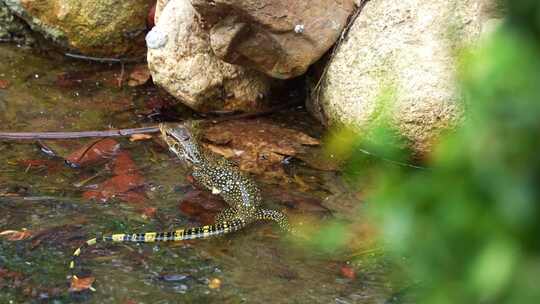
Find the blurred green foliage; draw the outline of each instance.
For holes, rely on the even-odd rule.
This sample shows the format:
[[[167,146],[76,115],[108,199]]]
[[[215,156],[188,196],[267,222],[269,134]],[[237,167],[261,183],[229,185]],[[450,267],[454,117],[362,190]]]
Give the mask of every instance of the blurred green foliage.
[[[365,153],[352,153],[349,168],[353,178],[362,179],[362,170],[370,170],[370,183],[374,188],[367,199],[373,222],[379,223],[383,239],[389,251],[405,264],[412,285],[418,282],[418,303],[537,303],[540,299],[540,192],[540,1],[507,1],[509,16],[500,29],[476,48],[465,52],[460,59],[460,80],[466,106],[466,118],[460,127],[444,136],[427,162],[429,169],[423,170],[394,165],[381,167],[371,164],[367,166]],[[394,159],[398,157],[393,147],[389,152],[379,145],[372,145],[365,149]],[[353,151],[366,143],[350,142]],[[385,140],[385,128],[377,128]],[[401,154],[402,160],[406,160],[406,154]]]

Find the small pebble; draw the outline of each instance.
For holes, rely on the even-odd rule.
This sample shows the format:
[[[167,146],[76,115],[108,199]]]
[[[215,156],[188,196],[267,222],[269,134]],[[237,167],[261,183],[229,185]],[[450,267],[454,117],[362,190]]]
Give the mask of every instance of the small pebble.
[[[219,289],[221,286],[221,280],[217,278],[213,278],[213,280],[212,278],[208,284],[208,287],[211,289]]]
[[[160,276],[160,279],[167,282],[176,282],[184,280],[188,277],[187,275],[177,274],[168,274]]]

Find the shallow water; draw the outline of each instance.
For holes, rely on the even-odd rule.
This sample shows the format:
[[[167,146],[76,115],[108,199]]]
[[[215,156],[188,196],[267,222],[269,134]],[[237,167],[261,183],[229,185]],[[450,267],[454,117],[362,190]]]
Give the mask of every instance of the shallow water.
[[[85,188],[74,186],[87,178],[86,187],[107,178],[103,163],[78,170],[66,166],[61,158],[51,158],[43,154],[36,142],[0,141],[0,231],[28,229],[34,235],[26,240],[12,241],[0,237],[0,303],[30,303],[44,301],[55,303],[203,303],[390,303],[397,289],[388,280],[389,267],[378,254],[354,255],[347,251],[329,252],[300,244],[271,225],[261,224],[222,238],[165,244],[100,245],[82,255],[81,263],[96,279],[94,292],[68,293],[67,265],[73,251],[81,241],[101,232],[122,232],[165,231],[188,225],[198,225],[197,220],[179,211],[180,202],[192,188],[187,178],[189,172],[163,148],[157,140],[131,142],[126,139],[119,139],[122,149],[130,154],[144,179],[144,201],[127,203],[117,199],[105,204],[83,199]],[[0,131],[66,131],[137,127],[151,122],[144,105],[156,91],[152,86],[115,86],[114,77],[121,73],[119,66],[100,65],[68,60],[49,54],[36,54],[7,45],[0,45],[0,80],[8,80],[7,89],[0,89]],[[255,177],[264,190],[263,195],[268,196],[267,190],[281,187],[285,191],[297,192],[321,201],[332,213],[331,218],[347,219],[359,204],[357,197],[337,173],[311,169],[299,162],[291,165],[294,174],[308,184],[303,190],[296,184],[282,184]],[[320,129],[301,109],[286,119],[275,117],[275,121],[306,130],[311,134],[320,134]],[[49,141],[45,143],[63,157],[89,140]],[[90,76],[77,75],[75,83],[64,83],[59,75],[66,72],[78,73],[85,70]],[[288,210],[290,214],[298,213],[322,221],[326,220],[308,210]],[[272,208],[287,209],[275,199],[268,199]],[[342,273],[342,266],[355,272],[352,278]],[[178,113],[183,117],[189,117],[193,114],[185,108]],[[155,214],[148,216],[143,211],[156,208]]]

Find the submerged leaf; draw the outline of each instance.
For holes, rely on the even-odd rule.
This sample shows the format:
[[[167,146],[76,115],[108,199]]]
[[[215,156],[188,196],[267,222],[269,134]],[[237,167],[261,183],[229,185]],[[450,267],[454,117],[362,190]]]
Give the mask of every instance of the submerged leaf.
[[[2,237],[10,241],[18,241],[30,238],[32,236],[32,232],[24,229],[20,231],[12,230],[7,230],[0,232],[0,237]]]
[[[68,164],[73,167],[89,166],[111,158],[115,155],[120,148],[120,144],[114,139],[106,138],[108,139],[104,139],[98,140],[84,146],[73,152],[65,159]]]
[[[73,276],[71,279],[69,291],[72,292],[82,292],[80,291],[90,290],[95,291],[95,290],[92,286],[96,278],[92,277],[78,278],[77,276]]]

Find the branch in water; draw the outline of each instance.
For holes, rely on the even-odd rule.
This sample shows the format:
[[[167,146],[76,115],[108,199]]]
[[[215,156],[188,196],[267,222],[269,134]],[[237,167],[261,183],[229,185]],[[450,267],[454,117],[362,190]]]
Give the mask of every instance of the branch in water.
[[[0,132],[0,139],[25,140],[48,139],[72,139],[77,138],[100,137],[116,137],[129,136],[134,134],[151,133],[159,132],[159,128],[155,126],[148,127],[127,129],[122,129],[102,131],[93,131],[71,132]]]

